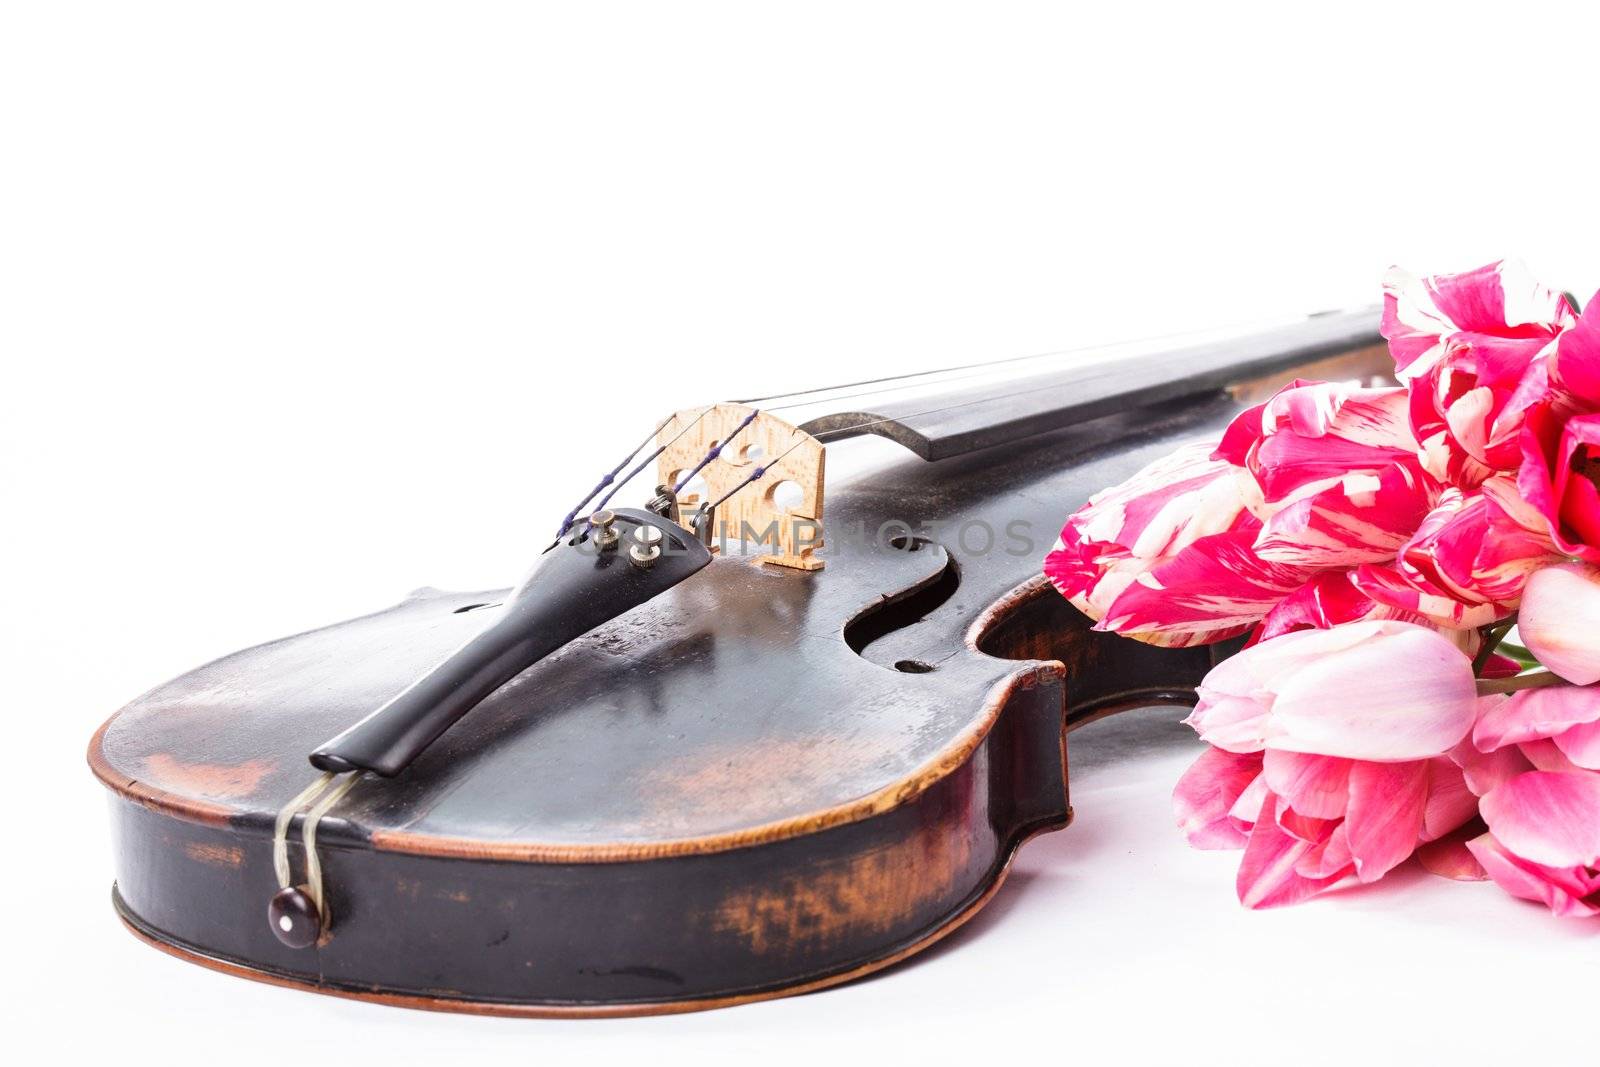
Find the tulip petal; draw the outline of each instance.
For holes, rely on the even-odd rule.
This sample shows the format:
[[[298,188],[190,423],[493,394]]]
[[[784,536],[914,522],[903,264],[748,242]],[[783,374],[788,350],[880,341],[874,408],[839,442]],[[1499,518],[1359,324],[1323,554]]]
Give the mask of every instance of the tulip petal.
[[[1339,758],[1269,749],[1265,751],[1262,768],[1268,787],[1284,801],[1288,808],[1304,816],[1319,819],[1336,819],[1344,816],[1347,802],[1349,775],[1352,761]]]
[[[1371,474],[1351,472],[1315,492],[1295,500],[1267,518],[1253,546],[1260,558],[1274,563],[1313,568],[1343,568],[1365,563],[1387,562],[1405,544],[1434,505],[1434,490],[1416,465],[1390,463]]]
[[[1376,618],[1399,618],[1403,621],[1421,622],[1422,616],[1409,616],[1376,602],[1356,588],[1347,570],[1323,571],[1280,601],[1265,617],[1252,638],[1255,643],[1263,643],[1285,634],[1305,629],[1328,629],[1338,625]]]
[[[1430,873],[1457,881],[1486,881],[1489,876],[1467,845],[1468,840],[1485,834],[1487,829],[1481,820],[1475,818],[1442,837],[1419,846],[1417,856],[1420,863]]]
[[[1469,788],[1461,770],[1449,757],[1436,757],[1428,762],[1428,781],[1421,840],[1426,842],[1438,839],[1454,831],[1478,814],[1478,798]]]
[[[1106,610],[1098,628],[1139,637],[1204,633],[1210,641],[1241,633],[1260,620],[1282,597],[1305,582],[1310,572],[1307,568],[1270,562],[1257,557],[1253,548],[1256,532],[1254,527],[1201,538],[1170,559],[1163,561],[1127,585]]]
[[[1502,702],[1480,706],[1480,715],[1473,728],[1472,741],[1480,751],[1493,751],[1507,745],[1555,737],[1572,727],[1600,721],[1600,688],[1569,686],[1550,686],[1518,691]]]
[[[1390,628],[1383,637],[1307,663],[1280,685],[1267,726],[1268,747],[1364,760],[1393,761],[1424,759],[1449,751],[1472,728],[1477,696],[1470,663],[1458,648],[1433,631],[1399,622],[1354,624]],[[1356,627],[1341,627],[1331,631],[1309,631],[1289,635],[1239,654],[1244,657],[1270,645]]]
[[[1230,808],[1228,815],[1230,822],[1243,834],[1247,836],[1255,824],[1259,821],[1266,806],[1272,799],[1272,795],[1266,785],[1264,776],[1258,774]]]
[[[1448,753],[1449,758],[1461,769],[1467,787],[1475,796],[1480,797],[1504,782],[1535,768],[1534,764],[1525,756],[1520,746],[1510,745],[1486,753],[1479,750],[1470,738],[1464,740]],[[1487,702],[1503,702],[1509,698],[1504,695],[1480,697],[1480,706]]]
[[[1518,616],[1518,632],[1522,641],[1543,665],[1574,685],[1587,686],[1600,680],[1600,568],[1578,562],[1542,568],[1527,579]]]
[[[1560,748],[1551,739],[1541,739],[1522,743],[1513,747],[1530,763],[1531,769],[1556,773],[1578,772],[1584,770],[1570,760]]]
[[[1381,763],[1358,761],[1350,769],[1349,806],[1344,823],[1357,876],[1362,883],[1375,881],[1410,856],[1418,843],[1424,823],[1428,789],[1429,764],[1426,760],[1401,763]]]
[[[1553,375],[1558,385],[1589,409],[1600,408],[1600,303],[1591,299],[1574,327],[1561,335],[1554,360]]]
[[[1600,414],[1567,415],[1548,403],[1530,412],[1522,438],[1523,460],[1517,476],[1518,488],[1524,499],[1541,514],[1556,545],[1565,553],[1592,562],[1600,562],[1600,488],[1595,483],[1592,468],[1595,456],[1600,456]]]
[[[1208,743],[1236,752],[1260,751],[1264,746],[1275,691],[1310,662],[1331,657],[1389,632],[1386,628],[1402,625],[1385,622],[1362,622],[1326,630],[1296,632],[1253,646],[1213,667],[1198,686],[1198,702],[1186,722]]]
[[[1480,801],[1481,812],[1496,840],[1520,858],[1548,867],[1600,866],[1600,773],[1531,771],[1517,777],[1488,792]]]
[[[1553,739],[1554,744],[1574,766],[1585,769],[1600,771],[1600,722],[1591,722],[1571,728]]]
[[[1253,478],[1243,469],[1209,458],[1209,445],[1197,443],[1182,447],[1145,467],[1125,482],[1096,494],[1066,521],[1055,549],[1047,555],[1042,569],[1054,586],[1088,617],[1101,621],[1122,592],[1157,566],[1181,555],[1198,540],[1235,530],[1248,543],[1260,526],[1249,509],[1261,496]],[[1153,643],[1178,646],[1216,640],[1242,631],[1245,625],[1235,620],[1218,623],[1201,617],[1186,629],[1174,625],[1161,632],[1128,634]]]
[[[1307,878],[1296,871],[1296,864],[1317,848],[1316,844],[1295,837],[1281,829],[1276,817],[1277,798],[1271,796],[1252,830],[1236,878],[1237,893],[1242,904],[1252,909],[1281,906],[1298,902],[1318,893],[1339,881],[1349,873],[1348,869],[1321,878]]]
[[[1353,867],[1353,858],[1349,843],[1348,828],[1340,821],[1320,843],[1313,843],[1313,847],[1295,862],[1295,873],[1308,879],[1339,878],[1346,877]]]
[[[1174,805],[1179,825],[1191,846],[1202,849],[1244,848],[1248,836],[1229,817],[1230,810],[1261,771],[1261,757],[1257,755],[1239,755],[1211,746],[1190,767],[1179,780],[1174,792]]]
[[[1454,629],[1474,628],[1487,625],[1502,617],[1507,609],[1495,603],[1465,604],[1415,573],[1404,574],[1393,566],[1363,564],[1350,574],[1356,588],[1377,603],[1391,608],[1407,616],[1421,617],[1433,623]]]
[[[1552,912],[1561,917],[1591,917],[1600,913],[1600,900],[1593,899],[1600,888],[1600,877],[1590,884],[1580,871],[1549,868],[1518,857],[1497,840],[1491,832],[1467,841],[1467,847],[1496,884],[1513,896],[1545,904]]]

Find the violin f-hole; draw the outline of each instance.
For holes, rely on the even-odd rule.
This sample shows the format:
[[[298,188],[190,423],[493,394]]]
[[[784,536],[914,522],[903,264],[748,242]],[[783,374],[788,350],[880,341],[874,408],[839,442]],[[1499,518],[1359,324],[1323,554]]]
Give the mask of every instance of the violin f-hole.
[[[844,626],[844,639],[851,650],[869,661],[907,673],[927,673],[937,666],[925,658],[907,654],[901,643],[883,641],[890,635],[915,626],[952,597],[960,586],[960,567],[944,547],[922,538],[910,539],[900,538],[894,546],[898,552],[916,552],[931,565],[925,577],[906,589],[872,604],[850,619]]]

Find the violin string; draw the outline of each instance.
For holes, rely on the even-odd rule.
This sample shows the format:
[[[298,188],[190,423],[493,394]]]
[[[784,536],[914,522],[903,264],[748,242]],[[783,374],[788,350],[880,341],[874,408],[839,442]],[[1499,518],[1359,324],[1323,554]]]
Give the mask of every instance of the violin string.
[[[989,401],[1006,399],[1038,392],[1038,387],[994,397],[984,397],[960,403],[922,410],[909,415],[880,417],[846,426],[822,431],[832,436],[841,437],[887,423],[907,424],[909,420],[933,414],[938,414]],[[704,506],[701,511],[709,511],[719,506],[741,490],[759,479],[808,439],[813,439],[811,435],[797,429],[801,436],[773,460],[754,469],[751,474],[718,499]],[[1063,385],[1080,383],[1058,383]]]
[[[658,458],[669,447],[681,438],[718,406],[716,403],[708,406],[684,426],[671,438],[648,455],[624,476],[601,500],[594,511],[602,510],[617,493],[647,466]],[[672,421],[673,415],[662,424],[662,429]]]
[[[611,471],[604,475],[580,502],[570,510],[564,518],[556,535],[556,541],[564,536],[575,523],[578,513],[598,494],[615,481],[617,474],[649,444],[671,420],[670,416],[659,424],[651,434],[624,457]]]
[[[1061,388],[1080,387],[1089,379],[1077,379],[1072,381],[1057,382],[1052,385],[1036,386],[1007,393],[981,397],[961,402],[923,410],[906,415],[886,416],[847,426],[835,428],[827,428],[820,431],[832,438],[840,438],[874,426],[889,423],[908,424],[910,420],[930,415],[948,412],[979,404],[995,402]]]
[[[1037,392],[1037,389],[1029,389],[999,397],[987,397],[961,403],[932,408],[904,416],[882,417],[823,432],[836,436],[847,435],[882,424],[896,422],[904,424],[910,419],[957,409],[974,404]],[[744,488],[758,480],[807,440],[813,439],[811,435],[797,429],[800,435],[797,440],[772,460],[755,468],[750,475],[716,500],[704,506],[701,510],[710,511],[719,506]]]
[[[1231,332],[1283,321],[1283,316],[1239,320],[1202,330],[1182,330],[1149,335],[1131,341],[1092,345],[984,362],[972,363],[771,395],[726,402],[736,404],[752,404],[769,400],[837,392],[842,389],[904,381],[965,370],[985,369],[1003,365],[1111,349],[1141,346],[1180,337]],[[849,435],[883,424],[897,422],[906,425],[910,420],[983,403],[1009,399],[1038,392],[1037,387],[921,410],[908,415],[876,418],[848,426],[824,431],[834,438]],[[713,404],[705,409],[666,444],[659,448],[632,470],[601,501],[599,507],[603,507],[626,484],[667,448],[718,405]],[[745,479],[706,508],[714,508],[767,473],[779,461],[773,460]],[[690,472],[673,487],[675,494],[717,456],[725,442],[721,442]],[[843,400],[892,391],[893,387],[825,398],[829,400]],[[771,407],[767,410],[785,410],[824,400],[798,402]],[[758,412],[753,412],[729,435],[729,440],[750,423]],[[1045,389],[1083,384],[1063,382]],[[949,381],[967,380],[982,375],[966,375]],[[797,442],[781,455],[785,456],[802,442]]]
[[[898,423],[905,425],[912,419],[959,409],[971,405],[1037,393],[1038,387],[992,397],[984,397],[960,403],[927,409],[907,415],[880,417],[846,426],[822,431],[833,437],[841,437],[887,423]],[[756,468],[751,474],[721,497],[703,507],[701,511],[709,511],[719,506],[741,490],[756,481],[807,440],[814,438],[802,430],[797,430],[802,436],[770,462]],[[1057,387],[1080,383],[1058,383]]]
[[[908,387],[893,385],[887,385],[877,389],[867,389],[857,392],[830,396],[822,400],[804,400],[783,404],[766,406],[765,411],[782,411],[822,404],[898,391]],[[942,387],[950,384],[984,378],[985,374],[977,373],[941,379],[936,383],[930,383],[930,387],[937,386]]]
[[[719,457],[723,448],[749,426],[760,413],[760,410],[751,410],[749,414],[731,431],[726,439],[714,442],[706,454],[695,467],[684,473],[672,487],[672,491],[675,495],[708,465]]]
[[[740,404],[753,404],[799,396],[805,396],[862,386],[902,381],[958,371],[980,369],[1022,362],[1076,355],[1092,351],[1143,345],[1183,337],[1247,329],[1285,320],[1283,315],[1238,320],[1200,330],[1188,329],[1149,335],[1132,340],[1081,346],[989,361],[977,362],[789,392],[731,401]],[[790,403],[784,407],[801,406]]]
[[[754,468],[750,475],[716,500],[704,505],[701,511],[707,513],[712,511],[747,486],[758,480],[807,440],[811,439],[807,434],[796,432],[800,434],[792,444],[771,461]]]
[[[545,552],[555,547],[576,522],[578,514],[596,494],[610,484],[611,489],[598,503],[593,510],[602,510],[619,491],[669,447],[697,424],[718,405],[713,404],[708,406],[686,424],[670,439],[648,455],[618,481],[616,474],[668,426],[677,415],[670,416],[659,424],[653,433],[642,442],[615,468],[601,479],[585,498],[565,516],[556,536]]]

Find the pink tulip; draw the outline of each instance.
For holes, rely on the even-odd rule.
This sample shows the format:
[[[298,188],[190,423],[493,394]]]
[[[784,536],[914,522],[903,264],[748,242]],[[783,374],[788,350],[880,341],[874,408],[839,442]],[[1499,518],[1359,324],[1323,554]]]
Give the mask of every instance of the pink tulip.
[[[1192,846],[1203,850],[1243,848],[1260,806],[1260,798],[1256,799],[1255,808],[1239,816],[1234,811],[1241,798],[1261,774],[1263,758],[1260,752],[1240,754],[1210,745],[1180,779],[1174,793],[1174,804],[1179,826]]]
[[[1556,339],[1577,320],[1563,296],[1534,282],[1519,264],[1497,263],[1460,274],[1422,277],[1394,267],[1385,278],[1385,303],[1382,328],[1396,362],[1399,377],[1410,386],[1412,426],[1435,476],[1469,488],[1496,472],[1514,470],[1522,460],[1519,437],[1526,411],[1549,395],[1549,363]]]
[[[1545,904],[1556,916],[1568,918],[1586,918],[1600,914],[1600,871],[1593,865],[1548,866],[1535,863],[1517,855],[1505,846],[1490,832],[1467,842],[1466,846],[1496,884],[1513,896]]]
[[[1268,749],[1260,753],[1236,754],[1214,747],[1207,750],[1181,778],[1173,797],[1180,825],[1195,847],[1245,849],[1235,884],[1241,902],[1254,909],[1295,903],[1349,879],[1362,884],[1377,880],[1412,854],[1419,844],[1443,839],[1473,818],[1477,807],[1457,767],[1447,758],[1394,762],[1373,762]]]
[[[1513,745],[1528,762],[1524,769],[1583,770],[1600,771],[1600,686],[1554,686],[1522,690],[1498,701],[1484,701],[1472,732],[1472,745],[1482,754],[1500,754]]]
[[[1056,547],[1046,558],[1043,571],[1060,592],[1101,627],[1154,644],[1176,647],[1224,639],[1244,632],[1285,593],[1305,580],[1301,570],[1260,561],[1249,550],[1262,525],[1250,509],[1260,504],[1260,491],[1247,471],[1211,457],[1209,445],[1195,443],[1153,463],[1123,483],[1095,495],[1066,522]]]
[[[1544,568],[1534,573],[1527,581],[1518,617],[1518,631],[1523,642],[1542,664],[1564,679],[1576,685],[1589,685],[1600,680],[1600,567],[1577,562]]]
[[[1481,698],[1471,741],[1452,750],[1451,757],[1461,768],[1468,788],[1481,797],[1480,809],[1488,831],[1466,842],[1466,847],[1487,875],[1513,896],[1545,903],[1557,915],[1580,918],[1600,914],[1600,687],[1556,686]]]
[[[1584,771],[1536,771],[1521,774],[1490,791],[1481,800],[1481,812],[1490,832],[1468,842],[1468,847],[1497,884],[1516,897],[1541,902],[1561,917],[1590,917],[1600,914],[1600,773]]]
[[[1187,721],[1205,741],[1237,754],[1271,749],[1361,760],[1398,761],[1426,759],[1448,752],[1472,729],[1477,697],[1470,660],[1451,640],[1429,629],[1397,621],[1375,620],[1287,634],[1249,648],[1214,667],[1199,686],[1199,702]]]

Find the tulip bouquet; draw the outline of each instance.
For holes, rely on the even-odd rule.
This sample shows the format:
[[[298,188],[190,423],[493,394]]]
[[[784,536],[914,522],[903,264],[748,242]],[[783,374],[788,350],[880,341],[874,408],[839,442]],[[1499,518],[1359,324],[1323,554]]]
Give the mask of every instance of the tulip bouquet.
[[[1189,445],[1097,495],[1068,519],[1043,569],[1057,589],[1105,630],[1157,645],[1184,646],[1249,635],[1247,645],[1205,677],[1189,723],[1210,746],[1181,778],[1174,795],[1178,824],[1195,847],[1243,849],[1236,890],[1249,908],[1291,904],[1337,885],[1374,882],[1413,854],[1434,873],[1458,879],[1491,879],[1508,892],[1574,918],[1600,915],[1600,398],[1600,311],[1538,284],[1513,264],[1499,263],[1458,275],[1424,277],[1395,269],[1385,278],[1382,329],[1395,362],[1397,387],[1299,380],[1237,417],[1217,441]]]

